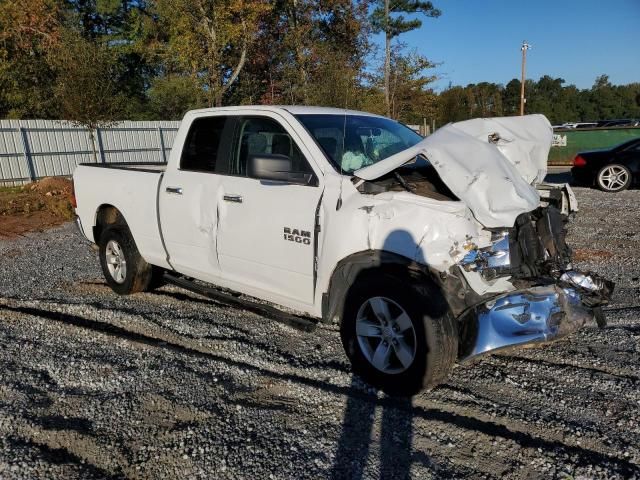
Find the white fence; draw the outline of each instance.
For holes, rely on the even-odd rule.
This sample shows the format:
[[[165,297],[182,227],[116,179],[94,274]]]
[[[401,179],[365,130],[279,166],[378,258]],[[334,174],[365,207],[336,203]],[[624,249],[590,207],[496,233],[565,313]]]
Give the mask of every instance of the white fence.
[[[46,176],[71,175],[76,166],[80,163],[147,162],[151,163],[166,162],[179,126],[180,121],[123,121],[112,127],[95,129],[92,136],[87,129],[65,121],[47,120],[0,120],[0,185],[20,185]]]

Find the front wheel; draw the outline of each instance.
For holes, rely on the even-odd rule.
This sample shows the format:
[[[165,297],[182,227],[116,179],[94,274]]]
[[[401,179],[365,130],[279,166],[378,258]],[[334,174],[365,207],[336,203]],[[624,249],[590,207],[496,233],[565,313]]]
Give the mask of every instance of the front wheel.
[[[369,383],[391,395],[412,395],[423,389],[430,389],[445,380],[457,358],[458,340],[457,326],[444,299],[438,289],[432,284],[416,284],[412,281],[405,281],[386,274],[380,274],[360,281],[351,288],[347,297],[341,325],[341,336],[344,348],[353,366],[353,371]]]
[[[608,192],[616,192],[624,190],[630,186],[632,178],[630,170],[623,165],[617,164],[609,164],[602,168],[598,173],[596,179],[596,183],[601,190]]]

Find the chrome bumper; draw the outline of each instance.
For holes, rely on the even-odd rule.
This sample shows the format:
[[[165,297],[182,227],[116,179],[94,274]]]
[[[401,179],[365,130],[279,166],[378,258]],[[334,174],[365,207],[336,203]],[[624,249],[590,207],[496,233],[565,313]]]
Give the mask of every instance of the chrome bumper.
[[[514,346],[551,341],[567,335],[581,328],[587,320],[593,319],[593,311],[582,304],[581,297],[575,288],[548,285],[509,293],[492,299],[474,308],[461,318],[461,331],[460,360],[464,361],[494,351]]]

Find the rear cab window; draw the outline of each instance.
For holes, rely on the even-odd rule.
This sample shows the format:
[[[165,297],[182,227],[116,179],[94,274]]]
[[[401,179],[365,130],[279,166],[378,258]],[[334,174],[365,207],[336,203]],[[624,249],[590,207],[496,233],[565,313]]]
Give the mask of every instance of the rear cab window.
[[[223,149],[225,142],[222,141],[225,131],[228,125],[228,117],[224,116],[199,117],[193,121],[191,125],[185,141],[180,161],[180,169],[188,171],[211,172],[216,172],[220,166],[223,154]]]

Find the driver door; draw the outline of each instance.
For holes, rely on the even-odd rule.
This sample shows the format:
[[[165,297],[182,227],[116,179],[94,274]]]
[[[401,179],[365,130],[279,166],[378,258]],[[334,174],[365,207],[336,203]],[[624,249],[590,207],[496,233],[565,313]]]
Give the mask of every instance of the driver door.
[[[261,115],[236,118],[236,126],[227,170],[221,181],[222,197],[219,208],[218,245],[221,274],[227,281],[240,284],[255,290],[309,305],[313,303],[315,217],[322,190],[319,184],[318,176],[299,147],[299,139],[289,125],[274,116]],[[247,177],[247,160],[253,155],[290,157],[293,171],[307,173],[303,176],[310,180],[305,184],[255,179]]]

